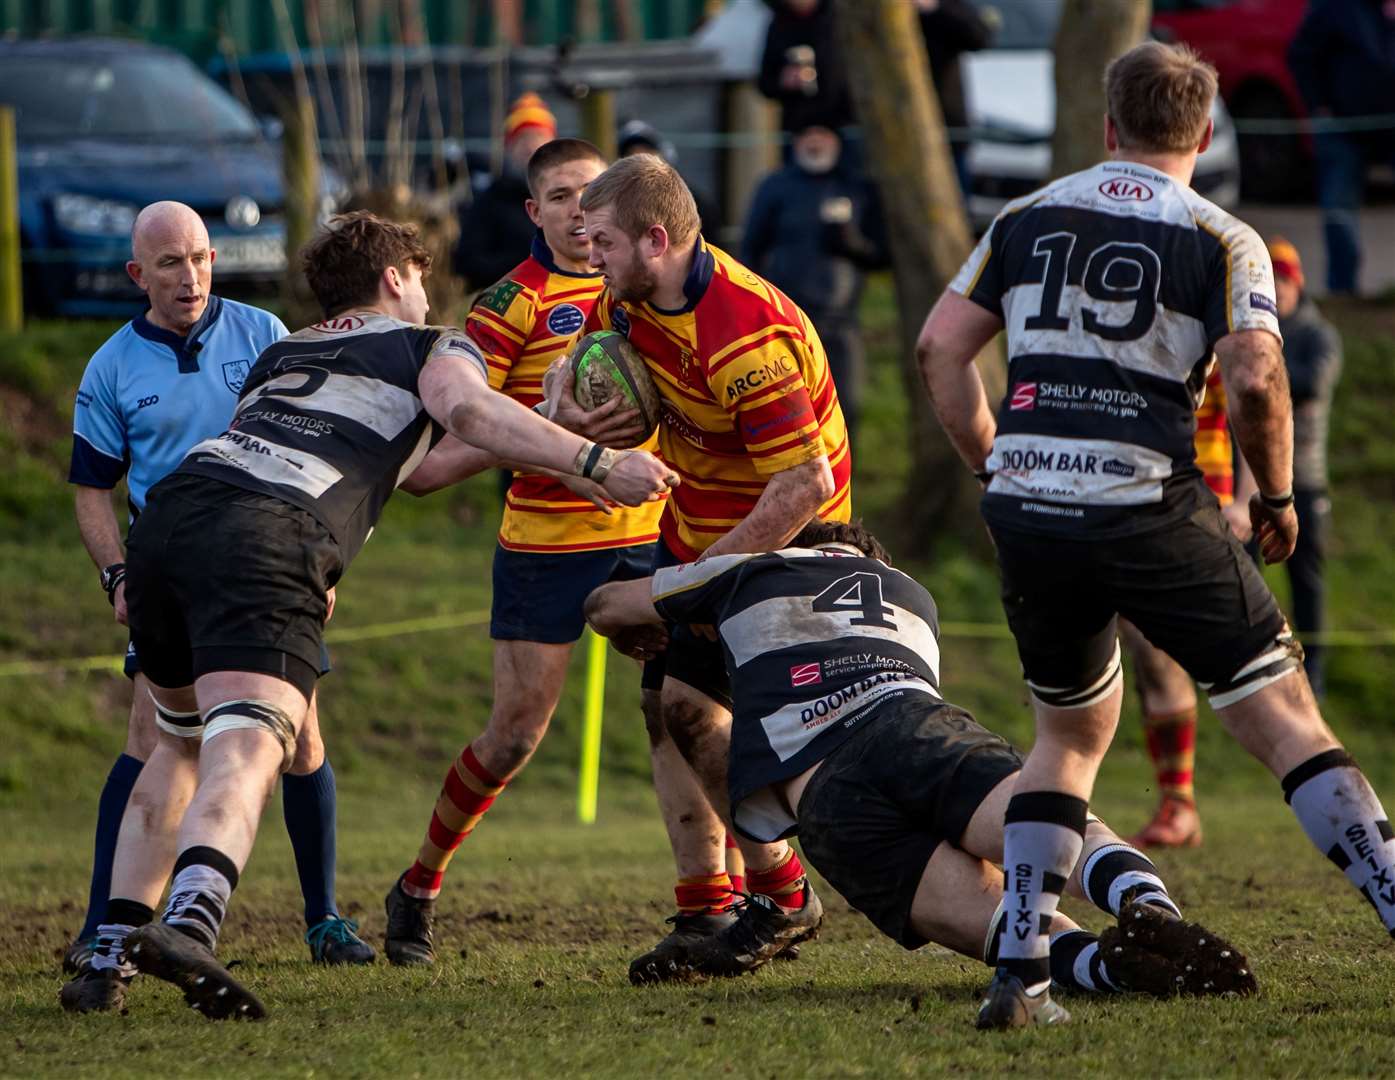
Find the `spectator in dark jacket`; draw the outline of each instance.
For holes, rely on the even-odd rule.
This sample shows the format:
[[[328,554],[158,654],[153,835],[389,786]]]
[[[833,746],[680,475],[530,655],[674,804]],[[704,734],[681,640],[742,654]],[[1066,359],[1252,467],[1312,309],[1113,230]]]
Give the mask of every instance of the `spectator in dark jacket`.
[[[1342,364],[1342,343],[1336,329],[1323,318],[1312,299],[1304,293],[1304,277],[1299,254],[1292,244],[1279,237],[1268,242],[1274,269],[1280,330],[1293,405],[1294,443],[1293,466],[1295,507],[1299,521],[1299,537],[1293,556],[1285,563],[1291,586],[1295,628],[1305,650],[1305,667],[1315,694],[1321,699],[1325,689],[1323,654],[1321,646],[1312,642],[1310,635],[1324,628],[1324,596],[1323,569],[1331,511],[1328,489],[1327,447],[1330,407]]]
[[[992,29],[969,0],[916,0],[932,78],[947,129],[960,132],[968,127],[969,120],[960,62],[962,53],[982,50],[991,43]],[[970,179],[967,168],[968,138],[962,134],[952,134],[950,140],[961,188],[967,195]]]
[[[627,122],[620,130],[617,139],[617,151],[621,158],[638,153],[651,153],[676,167],[678,155],[673,143],[652,126],[638,119]],[[703,233],[714,239],[718,236],[723,224],[720,212],[710,197],[685,179],[697,205]]]
[[[512,105],[505,121],[505,163],[502,173],[477,189],[473,201],[461,210],[460,233],[452,268],[465,279],[470,292],[485,288],[502,278],[528,254],[536,231],[523,205],[530,196],[526,180],[527,164],[535,150],[556,137],[556,120],[540,97],[532,92],[521,95]]]
[[[1355,293],[1361,257],[1357,220],[1367,167],[1374,160],[1395,164],[1395,128],[1387,126],[1379,130],[1345,129],[1341,123],[1352,118],[1395,114],[1395,5],[1387,0],[1313,0],[1290,46],[1288,58],[1296,82],[1314,119],[1331,124],[1332,130],[1318,130],[1315,137],[1318,199],[1323,211],[1327,256],[1327,287],[1331,293]]]
[[[831,0],[766,0],[773,13],[764,48],[758,82],[761,93],[780,104],[783,130],[789,133],[806,123],[815,123],[837,130],[851,123],[854,115],[845,66],[837,39]]]
[[[867,270],[886,264],[886,251],[880,205],[873,186],[857,174],[840,166],[841,144],[837,133],[824,126],[809,125],[794,135],[792,162],[765,178],[756,191],[746,225],[740,260],[775,284],[810,316],[828,355],[830,367],[850,433],[855,433],[859,412],[863,349],[857,313]]]

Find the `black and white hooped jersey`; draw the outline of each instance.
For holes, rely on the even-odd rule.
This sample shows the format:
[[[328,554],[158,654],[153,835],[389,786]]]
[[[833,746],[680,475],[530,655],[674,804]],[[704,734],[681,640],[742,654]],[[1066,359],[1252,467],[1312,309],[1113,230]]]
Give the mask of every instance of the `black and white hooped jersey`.
[[[1114,160],[1064,178],[1006,207],[949,287],[1004,319],[1008,343],[1009,380],[987,469],[993,475],[982,505],[984,517],[997,526],[1045,533],[1107,537],[1159,529],[1193,512],[1209,497],[1194,459],[1195,416],[1217,340],[1232,332],[1256,329],[1279,335],[1271,262],[1265,246],[1254,230],[1160,172],[1138,164]]]
[[[938,617],[931,594],[912,578],[847,546],[825,545],[818,548],[722,556],[656,571],[651,592],[657,612],[674,623],[714,625],[723,646],[735,706],[729,767],[729,795],[736,827],[749,836],[767,842],[795,831],[796,822],[769,786],[796,776],[826,757],[874,716],[874,705],[918,694],[939,705]]]
[[[458,355],[475,364],[487,380],[484,358],[461,330],[448,327],[422,327],[378,314],[344,314],[307,327],[265,349],[248,375],[228,431],[192,446],[177,471],[213,478],[239,488],[271,495],[309,512],[327,528],[339,546],[345,567],[362,546],[394,489],[414,470],[443,432],[425,410],[417,392],[418,375],[428,361],[438,356]]]

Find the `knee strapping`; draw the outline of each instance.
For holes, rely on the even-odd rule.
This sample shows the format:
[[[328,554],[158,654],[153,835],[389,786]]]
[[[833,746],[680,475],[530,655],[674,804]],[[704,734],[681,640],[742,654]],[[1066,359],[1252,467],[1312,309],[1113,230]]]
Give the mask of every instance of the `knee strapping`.
[[[1235,674],[1228,679],[1213,683],[1199,683],[1207,692],[1212,709],[1220,709],[1242,700],[1300,669],[1304,655],[1302,647],[1289,631],[1285,630],[1257,656],[1243,665]]]
[[[1094,678],[1077,686],[1060,688],[1043,686],[1028,680],[1028,687],[1038,702],[1051,707],[1062,709],[1084,708],[1095,704],[1107,698],[1123,680],[1120,646],[1116,640],[1112,655],[1102,671]]]
[[[242,699],[223,703],[209,711],[205,719],[204,736],[205,742],[225,732],[244,730],[261,730],[272,734],[281,744],[283,751],[283,771],[291,766],[295,756],[296,732],[288,714],[278,705],[265,700]]]
[[[155,721],[157,728],[171,735],[182,738],[199,738],[203,733],[203,722],[200,714],[197,710],[190,712],[179,712],[166,708],[157,700],[152,692],[150,696],[155,708]]]

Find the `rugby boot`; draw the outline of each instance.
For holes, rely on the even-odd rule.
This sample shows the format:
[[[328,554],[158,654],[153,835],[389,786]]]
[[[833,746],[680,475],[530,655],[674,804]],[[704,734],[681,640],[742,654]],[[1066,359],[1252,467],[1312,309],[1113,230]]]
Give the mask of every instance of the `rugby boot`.
[[[62,970],[64,974],[76,975],[81,973],[90,963],[96,947],[96,936],[85,939],[77,939],[70,943],[64,952],[62,960]]]
[[[304,936],[314,962],[329,965],[364,965],[373,963],[376,957],[375,950],[356,934],[358,923],[335,915],[330,915],[309,929]]]
[[[1151,820],[1128,842],[1139,848],[1182,848],[1199,847],[1203,841],[1200,815],[1194,800],[1179,795],[1165,795]]]
[[[385,898],[387,922],[385,937],[385,952],[390,963],[399,966],[426,966],[435,964],[433,924],[434,920],[434,899],[421,899],[410,896],[402,889],[402,878],[399,878]]]
[[[738,915],[729,908],[719,911],[681,912],[667,919],[674,929],[653,948],[632,961],[629,970],[630,982],[636,986],[668,981],[681,981],[692,977],[688,962],[691,951],[714,938],[735,923]]]
[[[1243,953],[1223,938],[1199,924],[1182,920],[1159,908],[1144,904],[1128,903],[1121,911],[1118,926],[1106,929],[1100,936],[1099,952],[1111,980],[1125,989],[1165,997],[1180,995],[1225,995],[1249,996],[1257,992],[1257,982]]]
[[[127,954],[139,971],[169,982],[182,990],[186,1001],[193,1009],[210,1019],[237,1019],[258,1020],[265,1017],[266,1010],[261,1001],[234,978],[206,946],[168,924],[157,922],[137,928],[127,939]]]
[[[733,977],[756,970],[793,945],[816,938],[823,916],[822,904],[806,878],[801,884],[804,894],[803,907],[794,910],[783,908],[770,898],[759,894],[750,895],[736,905],[737,916],[734,922],[715,936],[689,949],[688,966],[693,976]]]
[[[60,990],[60,1003],[65,1011],[76,1013],[119,1011],[123,1009],[125,996],[131,980],[121,976],[116,969],[111,968],[98,970],[91,967],[89,962],[74,979],[64,984]]]
[[[1034,1025],[1059,1025],[1070,1020],[1070,1012],[1051,999],[1048,989],[1036,995],[1029,995],[1021,979],[1008,973],[1004,967],[998,967],[986,991],[976,1016],[976,1027],[981,1030],[1003,1030]]]

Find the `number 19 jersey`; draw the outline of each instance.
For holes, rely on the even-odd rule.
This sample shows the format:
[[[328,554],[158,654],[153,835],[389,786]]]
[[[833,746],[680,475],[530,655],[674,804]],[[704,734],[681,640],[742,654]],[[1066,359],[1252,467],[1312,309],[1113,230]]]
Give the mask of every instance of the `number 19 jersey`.
[[[1266,248],[1254,230],[1159,171],[1117,160],[1066,177],[1006,207],[949,287],[1002,318],[1008,335],[1009,380],[987,469],[993,474],[981,508],[993,526],[1048,534],[1100,538],[1133,534],[1167,527],[1211,500],[1195,461],[1196,419],[1217,340],[1235,331],[1264,330],[1279,336],[1271,263]]]

